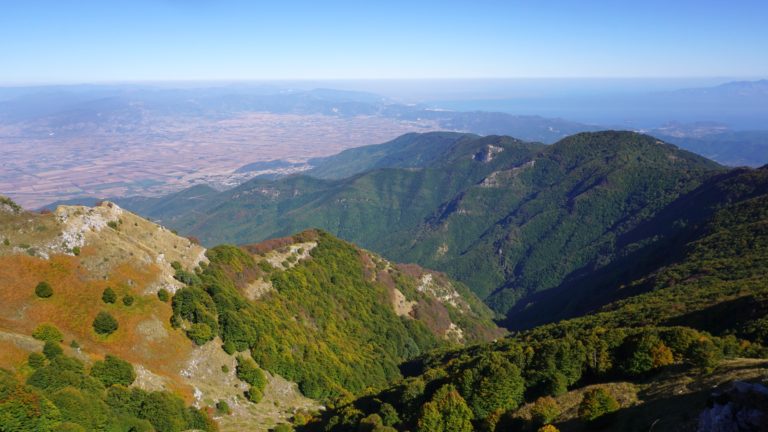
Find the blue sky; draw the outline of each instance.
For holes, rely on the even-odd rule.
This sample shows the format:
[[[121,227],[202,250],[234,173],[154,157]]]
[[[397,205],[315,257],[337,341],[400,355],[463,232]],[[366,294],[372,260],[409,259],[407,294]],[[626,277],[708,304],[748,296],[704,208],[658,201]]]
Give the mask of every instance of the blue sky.
[[[23,0],[3,3],[0,15],[0,84],[165,80],[332,79],[507,78],[532,77],[759,77],[768,75],[768,1],[689,1],[685,0],[605,1],[576,0],[486,1],[301,1],[153,0],[47,1]]]

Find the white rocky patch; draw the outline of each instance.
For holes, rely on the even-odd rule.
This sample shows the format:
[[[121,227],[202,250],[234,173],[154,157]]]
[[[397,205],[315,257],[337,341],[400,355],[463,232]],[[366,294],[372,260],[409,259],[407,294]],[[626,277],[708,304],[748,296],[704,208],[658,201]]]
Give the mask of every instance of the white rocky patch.
[[[478,161],[485,163],[491,162],[495,157],[497,155],[504,151],[503,147],[491,145],[487,145],[483,150],[472,155],[472,159]]]
[[[244,295],[250,300],[256,300],[260,298],[264,295],[274,290],[274,288],[271,281],[265,281],[261,279],[257,279],[246,286],[244,290]]]
[[[456,290],[451,287],[445,286],[439,286],[434,280],[433,274],[426,273],[421,277],[419,286],[417,287],[417,291],[429,294],[434,297],[442,303],[451,305],[455,307],[459,307],[458,301],[462,299],[460,295]]]
[[[393,291],[393,306],[395,313],[399,316],[403,316],[410,317],[410,314],[417,302],[413,301],[408,301],[405,296],[399,289],[395,288]]]
[[[122,209],[114,204],[109,204],[91,208],[76,206],[60,206],[54,211],[58,221],[62,226],[62,231],[60,235],[62,245],[66,250],[61,252],[68,253],[72,248],[85,246],[86,240],[85,235],[90,232],[98,232],[107,227],[109,222],[117,222],[123,213]]]
[[[517,177],[524,169],[535,167],[535,159],[507,170],[495,171],[482,180],[478,186],[488,188],[500,187],[503,181]]]
[[[444,338],[451,341],[458,343],[464,343],[464,336],[463,329],[458,326],[454,323],[451,323],[448,329],[445,331]]]
[[[301,260],[309,258],[311,250],[312,250],[317,246],[317,242],[306,242],[302,243],[298,243],[288,246],[288,250],[282,253],[276,250],[268,253],[265,258],[272,266],[281,269],[285,267],[281,264],[291,256],[293,256],[297,259],[293,262],[288,262],[288,268],[292,267]],[[298,251],[302,249],[301,253]]]
[[[168,383],[166,378],[153,373],[140,364],[135,364],[134,369],[136,373],[136,379],[131,386],[136,387],[146,391],[161,391],[169,389]]]

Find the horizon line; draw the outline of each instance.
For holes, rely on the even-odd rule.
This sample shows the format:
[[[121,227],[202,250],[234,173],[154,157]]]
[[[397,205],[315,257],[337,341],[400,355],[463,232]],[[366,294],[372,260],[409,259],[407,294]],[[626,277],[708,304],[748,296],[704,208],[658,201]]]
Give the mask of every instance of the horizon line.
[[[515,81],[538,80],[643,80],[651,81],[658,80],[705,80],[710,79],[759,81],[768,79],[768,75],[748,75],[673,76],[575,76],[571,77],[559,76],[492,77],[428,77],[406,78],[246,78],[230,79],[226,78],[176,79],[139,79],[91,80],[8,82],[0,82],[0,87],[38,87],[61,86],[104,85],[156,84],[178,83],[185,84],[201,84],[206,83],[227,84],[250,83],[327,82],[383,82],[458,81]]]

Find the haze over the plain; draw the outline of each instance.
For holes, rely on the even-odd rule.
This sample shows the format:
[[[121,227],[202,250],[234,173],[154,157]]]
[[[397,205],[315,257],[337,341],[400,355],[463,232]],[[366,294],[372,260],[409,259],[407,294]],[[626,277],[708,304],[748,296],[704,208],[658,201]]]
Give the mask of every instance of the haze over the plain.
[[[575,3],[561,0],[543,3],[434,1],[373,3],[291,1],[269,4],[240,1],[98,1],[60,2],[39,0],[5,5],[0,16],[0,52],[7,67],[0,68],[0,146],[5,157],[0,162],[0,190],[29,206],[87,196],[157,195],[201,183],[225,189],[256,175],[290,174],[307,168],[312,158],[328,156],[344,149],[387,141],[404,133],[440,130],[511,135],[521,139],[551,143],[575,132],[610,128],[645,131],[728,165],[757,165],[767,162],[768,86],[768,56],[758,55],[768,43],[762,19],[768,12],[765,2],[645,2],[626,5],[605,1]],[[269,169],[240,169],[248,164],[270,162]]]

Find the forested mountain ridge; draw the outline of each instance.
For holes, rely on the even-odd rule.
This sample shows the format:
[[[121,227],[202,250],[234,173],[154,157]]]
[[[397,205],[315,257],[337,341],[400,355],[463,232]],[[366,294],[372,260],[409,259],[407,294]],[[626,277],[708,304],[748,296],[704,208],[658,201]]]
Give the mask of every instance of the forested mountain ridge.
[[[409,135],[382,145],[350,150],[327,160],[319,168],[318,175],[331,178],[336,166],[342,173],[358,173],[342,179],[325,180],[299,175],[273,181],[255,180],[227,192],[191,195],[190,190],[164,200],[127,199],[121,202],[128,207],[185,232],[199,235],[204,242],[257,240],[317,226],[384,255],[438,269],[465,283],[498,312],[505,313],[525,296],[557,286],[575,273],[602,267],[627,251],[617,250],[616,239],[648,219],[681,195],[699,186],[705,179],[725,169],[717,164],[646,135],[629,132],[605,132],[576,134],[550,146],[527,143],[507,137],[441,133]]]
[[[234,242],[257,241],[270,237],[287,235],[313,227],[325,229],[348,240],[364,239],[362,246],[375,250],[382,250],[382,245],[390,239],[382,233],[398,233],[419,223],[443,203],[468,185],[479,182],[496,167],[520,163],[532,154],[531,145],[508,137],[491,136],[469,140],[462,139],[463,135],[455,135],[460,139],[434,140],[442,145],[440,151],[431,153],[431,163],[428,168],[412,168],[408,158],[399,158],[393,167],[385,166],[338,180],[325,180],[303,175],[292,176],[274,181],[255,179],[231,190],[212,195],[192,194],[188,191],[162,199],[129,198],[118,202],[140,213],[162,221],[184,232],[196,232],[204,243],[223,240]],[[506,150],[484,162],[479,161],[490,147]],[[422,134],[420,140],[433,140],[432,134]],[[232,216],[227,224],[220,219],[224,214]],[[175,206],[167,205],[172,200]]]
[[[696,186],[719,168],[716,164],[645,135],[621,132],[605,132],[574,135],[546,148],[524,163],[492,172],[480,182],[469,187],[440,209],[417,230],[418,240],[415,245],[389,252],[435,268],[452,268],[451,275],[465,281],[495,309],[503,313],[524,296],[558,286],[569,274],[581,269],[601,267],[621,252],[616,250],[615,238],[651,216],[682,193]]]
[[[457,158],[471,154],[471,149],[481,149],[477,144],[484,141],[490,145],[494,145],[493,141],[512,143],[522,148],[527,148],[531,151],[541,150],[543,145],[536,143],[528,143],[506,137],[491,136],[483,141],[479,135],[453,132],[433,132],[421,134],[413,133],[404,135],[386,143],[350,149],[329,157],[309,160],[313,168],[305,173],[309,176],[326,179],[340,179],[378,168],[435,168],[455,162]]]
[[[239,430],[245,422],[254,430],[266,430],[300,413],[312,412],[330,397],[354,394],[370,386],[382,386],[401,376],[397,365],[430,349],[492,340],[506,333],[493,324],[491,311],[465,287],[442,274],[411,265],[397,265],[323,232],[307,231],[295,236],[240,248],[225,245],[206,250],[194,242],[107,202],[92,207],[62,206],[51,213],[28,213],[4,197],[0,201],[0,357],[0,430],[136,430],[140,431]]]
[[[768,166],[755,170],[738,170],[717,176],[680,200],[676,207],[660,212],[653,224],[691,212],[685,220],[676,222],[684,228],[675,237],[687,239],[660,259],[662,264],[610,272],[604,279],[614,276],[612,294],[623,297],[590,314],[514,334],[502,341],[429,354],[402,366],[408,378],[383,390],[341,402],[306,426],[306,430],[340,431],[358,427],[370,430],[463,431],[529,431],[550,424],[563,431],[598,431],[763,430],[768,423],[764,386],[732,383],[739,380],[768,383],[765,359],[768,354],[768,286],[764,283],[768,274]],[[567,301],[587,303],[605,293],[598,290]],[[624,283],[620,277],[635,272],[634,280]],[[547,313],[533,305],[531,315]],[[672,244],[668,242],[653,251],[657,254]],[[553,291],[552,296],[566,297],[568,293]]]

